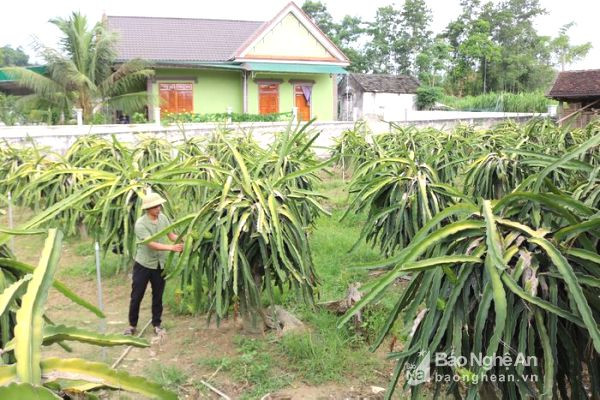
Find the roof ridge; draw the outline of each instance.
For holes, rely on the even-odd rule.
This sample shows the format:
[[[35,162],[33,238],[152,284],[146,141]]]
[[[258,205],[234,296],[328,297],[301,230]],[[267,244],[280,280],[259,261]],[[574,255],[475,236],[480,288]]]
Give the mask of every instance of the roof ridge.
[[[207,18],[178,17],[165,17],[161,16],[157,17],[153,16],[145,16],[123,15],[107,15],[106,18],[128,18],[151,19],[166,19],[187,20],[191,20],[220,21],[241,22],[245,22],[264,23],[265,21],[252,20],[232,19]]]
[[[600,68],[595,68],[593,69],[585,69],[573,70],[559,71],[559,73],[563,73],[580,72],[600,72]]]
[[[402,77],[406,77],[416,79],[416,78],[411,75],[405,74],[395,74],[375,73],[360,73],[352,72],[351,75],[355,75],[372,76],[392,77],[395,78]]]

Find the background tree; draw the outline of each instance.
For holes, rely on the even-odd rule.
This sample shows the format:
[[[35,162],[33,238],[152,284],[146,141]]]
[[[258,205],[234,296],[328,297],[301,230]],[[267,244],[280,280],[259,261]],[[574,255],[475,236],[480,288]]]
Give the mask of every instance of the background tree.
[[[593,46],[588,42],[578,45],[571,45],[569,37],[567,33],[576,23],[571,22],[562,26],[559,31],[559,35],[551,41],[552,53],[555,58],[554,65],[560,65],[562,71],[564,71],[566,65],[572,63],[585,57]]]
[[[363,43],[366,30],[365,25],[361,18],[348,15],[346,15],[337,27],[336,36],[334,37],[334,41],[346,55],[351,62],[347,69],[353,72],[362,72],[366,70],[368,63],[364,49]]]
[[[345,16],[340,23],[334,22],[331,15],[324,4],[319,1],[306,1],[302,6],[303,10],[324,33],[341,49],[350,60],[350,64],[347,69],[354,72],[360,72],[365,70],[366,64],[366,56],[363,50],[361,42],[365,31],[361,18],[348,15]]]
[[[467,38],[459,45],[459,50],[463,56],[467,59],[473,60],[473,62],[478,63],[482,78],[482,85],[483,93],[486,93],[487,67],[489,63],[500,59],[500,50],[499,46],[495,44],[491,38],[490,27],[489,22],[483,19],[479,19],[474,22]]]
[[[430,86],[435,86],[443,80],[446,75],[445,73],[449,67],[449,62],[451,58],[451,47],[445,40],[439,37],[418,55],[415,62],[416,64],[418,78],[422,84],[426,84]]]
[[[334,39],[336,34],[337,28],[336,24],[334,22],[332,17],[327,8],[327,6],[319,1],[315,1],[307,0],[302,4],[302,9],[313,21],[329,38]]]
[[[552,79],[553,75],[547,38],[539,36],[534,26],[534,19],[542,15],[546,14],[546,10],[542,8],[538,0],[506,0],[496,5],[490,2],[486,3],[479,18],[488,22],[492,28],[492,39],[501,50],[499,61],[489,64],[488,73],[488,85],[491,90],[515,92],[538,90],[547,87]]]
[[[0,48],[0,67],[7,66],[25,66],[29,65],[29,57],[20,46],[13,49],[10,45],[6,45]]]
[[[428,29],[432,20],[431,10],[427,6],[424,0],[406,0],[400,13],[400,19],[399,36],[395,43],[395,60],[397,64],[396,72],[404,74],[416,75],[418,69],[416,60],[419,54],[423,53],[431,44],[432,40],[432,31]]]
[[[461,95],[466,91],[466,85],[467,79],[472,73],[471,64],[465,55],[460,50],[460,45],[467,38],[469,29],[477,18],[481,12],[481,0],[461,0],[462,13],[456,19],[451,21],[443,32],[438,36],[442,39],[446,40],[451,50],[450,60],[446,76],[446,89],[449,93]]]
[[[84,121],[90,122],[94,112],[99,112],[103,106],[128,112],[141,109],[147,102],[148,95],[143,84],[153,72],[143,60],[133,60],[117,65],[115,63],[116,54],[114,50],[115,35],[107,30],[103,23],[97,23],[90,28],[86,17],[75,12],[68,19],[58,18],[49,20],[63,32],[59,50],[37,43],[37,48],[47,65],[47,75],[44,76],[21,67],[7,67],[2,70],[14,77],[21,85],[32,89],[37,97],[57,107],[64,113],[68,113],[72,106],[83,109]]]
[[[402,36],[401,25],[401,12],[390,5],[390,6],[381,7],[377,9],[374,21],[368,24],[367,33],[369,37],[368,43],[366,47],[366,53],[367,63],[366,68],[369,72],[380,73],[396,73],[397,69],[397,58],[398,38]]]

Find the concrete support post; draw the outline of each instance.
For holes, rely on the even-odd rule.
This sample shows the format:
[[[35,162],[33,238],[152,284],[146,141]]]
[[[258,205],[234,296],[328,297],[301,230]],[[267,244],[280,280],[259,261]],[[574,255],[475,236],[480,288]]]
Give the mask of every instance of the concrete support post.
[[[7,195],[8,205],[8,221],[9,229],[13,229],[14,228],[13,215],[12,198],[12,194],[10,190]],[[12,253],[13,251],[14,253],[14,236],[11,236],[10,242],[9,243],[9,247]]]
[[[298,121],[298,107],[292,107],[292,119],[293,123],[297,123]]]
[[[75,109],[76,115],[77,125],[79,126],[83,125],[83,111],[81,108],[77,108]]]
[[[102,292],[101,275],[100,249],[98,241],[95,241],[94,245],[95,253],[95,258],[97,281],[97,287],[98,305],[99,309],[103,312],[104,311],[103,296]],[[99,329],[101,333],[106,333],[106,318],[101,318]],[[101,352],[103,361],[106,359],[106,349],[103,347]]]
[[[227,119],[227,123],[230,124],[232,123],[232,107],[230,106],[228,106],[226,111],[228,116]]]
[[[160,126],[161,123],[160,118],[160,107],[154,107],[153,113],[154,115],[154,120],[155,124]]]

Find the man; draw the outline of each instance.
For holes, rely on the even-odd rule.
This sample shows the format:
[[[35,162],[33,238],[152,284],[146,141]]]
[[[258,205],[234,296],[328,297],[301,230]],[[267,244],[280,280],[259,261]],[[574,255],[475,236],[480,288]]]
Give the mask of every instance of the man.
[[[123,334],[130,335],[135,334],[138,321],[140,305],[144,295],[148,282],[150,282],[152,290],[152,323],[155,334],[160,335],[166,333],[161,327],[161,318],[163,309],[162,298],[165,286],[165,280],[163,273],[167,251],[180,252],[184,249],[182,244],[168,244],[163,237],[145,244],[138,243],[135,258],[133,270],[131,298],[129,312],[129,326]],[[143,197],[142,208],[146,213],[135,222],[135,232],[138,242],[143,241],[168,227],[170,223],[167,217],[161,213],[161,207],[167,201],[157,194],[152,192]],[[179,236],[171,232],[167,235],[170,240],[175,242]]]

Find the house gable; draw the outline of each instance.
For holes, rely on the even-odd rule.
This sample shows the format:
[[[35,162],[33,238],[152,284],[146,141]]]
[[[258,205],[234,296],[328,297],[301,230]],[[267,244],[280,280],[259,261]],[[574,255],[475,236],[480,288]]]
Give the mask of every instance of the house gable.
[[[348,60],[345,56],[313,22],[308,18],[304,12],[293,3],[290,3],[274,18],[257,31],[236,53],[234,57],[236,61],[266,60],[283,60],[333,63],[348,65]]]

